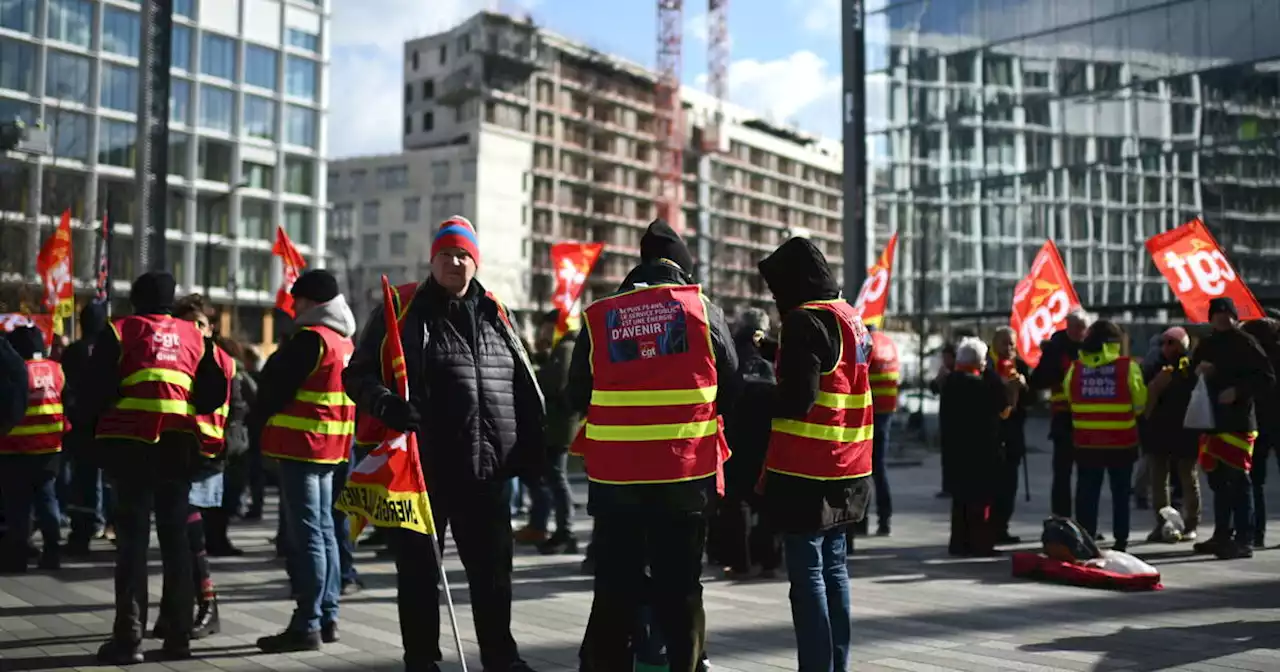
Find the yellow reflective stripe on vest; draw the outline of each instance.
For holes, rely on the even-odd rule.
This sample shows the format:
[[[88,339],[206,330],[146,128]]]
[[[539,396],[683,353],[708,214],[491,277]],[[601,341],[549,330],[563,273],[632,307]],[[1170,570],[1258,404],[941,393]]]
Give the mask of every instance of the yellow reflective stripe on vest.
[[[25,415],[29,417],[32,416],[53,415],[63,413],[64,408],[62,403],[56,404],[47,404],[27,408]]]
[[[876,397],[897,396],[899,391],[895,385],[894,387],[878,387],[880,388],[873,387],[871,390],[871,396]]]
[[[599,406],[617,407],[693,405],[714,402],[717,392],[717,386],[693,389],[625,391],[611,391],[593,390],[590,403]]]
[[[1239,438],[1232,434],[1223,433],[1212,435],[1217,439],[1223,442],[1236,447],[1252,455],[1253,449],[1253,444],[1248,441]],[[1255,431],[1247,433],[1251,440],[1255,440],[1259,433]]]
[[[872,392],[870,391],[864,393],[852,394],[832,393],[819,391],[815,400],[815,405],[837,410],[858,409],[864,409],[872,405]]]
[[[782,433],[817,440],[844,443],[853,443],[871,440],[873,435],[873,426],[869,425],[858,427],[839,427],[815,424],[791,419],[778,418],[772,421],[772,430]]]
[[[1105,421],[1089,420],[1082,420],[1073,418],[1072,425],[1075,429],[1084,430],[1124,430],[1132,428],[1136,426],[1136,421],[1133,417],[1126,420]]]
[[[214,424],[201,421],[196,421],[202,435],[215,439],[223,439],[225,436],[225,428]],[[229,412],[229,404],[225,404],[216,410],[213,415],[225,418]],[[190,412],[195,415],[193,406]]]
[[[143,369],[132,374],[122,380],[120,386],[125,387],[148,382],[157,382],[177,385],[189,391],[193,383],[192,377],[184,373],[168,369],[151,368]]]
[[[1065,392],[1052,392],[1049,398],[1051,401],[1058,402],[1067,402],[1067,396]]]
[[[889,372],[871,373],[869,375],[869,381],[871,382],[900,381],[900,372],[896,371]]]
[[[186,400],[160,399],[146,399],[125,397],[120,399],[115,408],[121,410],[143,411],[175,415],[193,415],[193,408]]]
[[[1134,410],[1132,404],[1128,403],[1071,403],[1072,411],[1079,414],[1102,413],[1108,413],[1121,414],[1126,413],[1133,414]]]
[[[320,420],[277,414],[269,419],[267,425],[305,432],[324,435],[333,435],[354,434],[355,421],[336,421]]]
[[[718,422],[714,420],[685,423],[629,426],[598,425],[587,423],[585,430],[585,437],[590,440],[609,442],[642,441],[666,441],[699,438],[715,435],[718,430]]]
[[[354,402],[343,392],[320,392],[303,390],[299,390],[295,397],[295,400],[305,403],[330,406],[354,406]]]
[[[62,433],[64,429],[63,423],[59,422],[57,423],[49,423],[37,425],[19,426],[13,428],[7,435],[12,437],[15,436],[29,436],[58,433]]]

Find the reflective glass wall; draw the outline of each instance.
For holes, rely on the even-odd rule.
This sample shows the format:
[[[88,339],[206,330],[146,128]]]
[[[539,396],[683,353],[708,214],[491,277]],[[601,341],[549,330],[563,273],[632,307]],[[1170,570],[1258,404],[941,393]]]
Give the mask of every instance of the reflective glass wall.
[[[880,248],[894,230],[901,234],[890,309],[903,315],[919,310],[919,269],[925,268],[925,312],[1007,311],[1014,287],[1047,237],[1057,241],[1083,303],[1094,306],[1169,301],[1169,294],[1141,243],[1198,215],[1204,218],[1257,295],[1280,297],[1280,55],[1280,0],[1270,0],[884,0],[870,4],[867,25],[869,167],[873,182],[868,212]]]

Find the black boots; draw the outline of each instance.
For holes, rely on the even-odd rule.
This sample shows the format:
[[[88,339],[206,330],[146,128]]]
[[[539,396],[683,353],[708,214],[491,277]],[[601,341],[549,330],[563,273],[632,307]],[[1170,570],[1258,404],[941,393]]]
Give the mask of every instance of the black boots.
[[[196,640],[220,633],[220,619],[216,598],[211,600],[199,602],[194,620],[190,639]],[[158,617],[151,634],[152,639],[170,640],[170,629],[166,620]]]

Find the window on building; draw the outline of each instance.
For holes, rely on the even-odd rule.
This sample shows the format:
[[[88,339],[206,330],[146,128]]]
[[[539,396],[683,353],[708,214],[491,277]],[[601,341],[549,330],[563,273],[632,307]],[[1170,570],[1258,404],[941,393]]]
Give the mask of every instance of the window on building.
[[[314,149],[317,145],[317,113],[314,109],[291,105],[286,105],[287,116],[285,120],[286,132],[285,143]]]
[[[190,110],[191,85],[189,81],[172,77],[170,85],[170,121],[186,125],[191,123]]]
[[[193,32],[189,27],[175,24],[171,35],[171,63],[172,67],[188,72],[192,71],[191,60]]]
[[[241,235],[246,238],[258,240],[270,240],[274,239],[273,206],[271,202],[245,198],[241,202]],[[258,168],[268,168],[264,166],[254,166]]]
[[[432,182],[434,187],[442,187],[447,186],[450,180],[450,164],[446,161],[436,161],[431,164]]]
[[[408,187],[408,167],[403,166],[392,166],[382,167],[377,170],[376,179],[380,188],[385,189],[402,189]]]
[[[430,100],[434,98],[435,91],[434,80],[429,79],[424,81],[422,87],[424,100]]]
[[[413,70],[417,70],[420,65],[420,61],[419,52],[415,50],[411,56],[411,62]]]
[[[375,233],[366,233],[361,236],[361,256],[367,260],[375,258],[380,255],[380,235]]]
[[[286,205],[284,209],[284,224],[286,233],[296,244],[314,245],[314,233],[312,223],[312,209],[300,206]]]
[[[276,103],[272,100],[253,95],[245,94],[244,99],[244,119],[242,127],[242,134],[248,137],[270,140],[274,140],[276,136]]]
[[[403,121],[403,132],[406,136],[412,132],[412,116],[406,115]]]
[[[380,201],[367,201],[362,204],[360,225],[365,226],[376,227],[379,223],[379,219]]]
[[[136,124],[128,122],[123,122],[103,118],[100,122],[98,149],[98,163],[127,168],[135,167]]]
[[[413,88],[412,84],[406,84],[404,88],[404,102],[406,105],[411,103],[412,101]]]
[[[136,112],[138,93],[138,73],[136,67],[118,65],[104,62],[102,66],[101,83],[99,104],[106,108],[126,112]]]
[[[124,9],[110,5],[103,5],[103,22],[102,49],[108,53],[137,58],[139,53],[140,43],[140,18],[137,11]]]
[[[354,170],[350,173],[351,189],[353,191],[359,191],[363,189],[365,179],[367,175],[367,171],[363,169],[357,169],[359,170]]]
[[[408,197],[403,200],[403,220],[407,223],[417,223],[420,219],[421,201],[420,197]]]
[[[390,235],[390,248],[391,256],[401,258],[406,256],[408,251],[408,234],[403,232],[395,232]]]
[[[238,282],[242,288],[252,291],[260,291],[267,290],[269,286],[270,270],[273,257],[269,252],[252,250],[241,250]],[[262,318],[260,309],[254,308],[251,312],[255,315],[257,336],[253,337],[253,330],[248,328],[246,320],[238,316],[237,323],[237,331],[244,331],[244,335],[253,340],[260,340],[262,336]]]
[[[477,164],[475,159],[466,159],[461,162],[461,174],[462,180],[466,183],[474,183],[476,179],[476,166]]]
[[[0,38],[0,88],[29,93],[34,93],[35,76],[35,53],[34,46],[29,43]]]
[[[312,159],[301,157],[287,156],[284,161],[284,192],[309,196],[315,196],[315,163]]]
[[[189,160],[192,154],[192,139],[190,135],[170,130],[169,138],[168,175],[185,177],[190,177]]]
[[[438,52],[438,56],[439,64],[443,65],[447,64],[448,56],[447,45],[440,45]]]
[[[319,64],[314,60],[305,57],[288,55],[286,65],[286,92],[289,96],[312,101],[317,100],[317,88]]]
[[[234,93],[229,89],[205,84],[200,86],[200,106],[199,125],[206,128],[227,132],[231,132],[234,112],[235,100]]]
[[[236,63],[235,42],[230,38],[206,32],[201,36],[201,73],[207,75],[227,80],[234,80]]]
[[[434,126],[434,116],[432,112],[423,112],[423,122],[422,124],[424,132],[429,132],[433,130]]]
[[[174,15],[189,18],[194,18],[194,0],[173,0],[173,9]]]
[[[91,62],[88,58],[49,48],[46,72],[46,96],[88,105],[90,101],[91,77]]]
[[[86,0],[50,0],[48,8],[48,20],[47,35],[50,39],[64,42],[86,48],[90,47],[93,28],[93,4]]]
[[[197,164],[198,169],[197,178],[217,182],[230,182],[232,162],[232,145],[225,141],[206,138],[201,138],[199,142]]]
[[[318,52],[318,36],[296,28],[289,28],[287,35],[288,46],[313,52]]]
[[[247,161],[242,162],[242,169],[241,173],[244,181],[247,187],[252,188],[268,190],[274,189],[274,166],[259,164]]]
[[[46,121],[51,136],[52,150],[53,157],[58,158],[88,161],[90,152],[89,127],[90,129],[89,116],[64,110],[60,110],[46,117]]]
[[[246,46],[245,57],[245,73],[244,78],[245,84],[273,91],[277,89],[277,73],[279,62],[279,53],[274,49],[251,44]]]
[[[35,16],[38,0],[6,0],[0,3],[0,27],[24,33],[35,33]]]

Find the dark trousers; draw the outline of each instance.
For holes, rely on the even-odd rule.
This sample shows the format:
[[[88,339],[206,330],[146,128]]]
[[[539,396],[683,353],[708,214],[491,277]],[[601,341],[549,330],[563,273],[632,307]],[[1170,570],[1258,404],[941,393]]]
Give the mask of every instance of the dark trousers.
[[[1053,446],[1052,463],[1051,508],[1053,515],[1061,517],[1072,517],[1072,477],[1074,466],[1074,448],[1070,415],[1065,413],[1055,413],[1051,420],[1051,438]]]
[[[730,496],[719,501],[715,526],[719,531],[719,560],[736,572],[747,572],[758,563],[764,571],[775,571],[781,564],[781,537],[772,531],[748,500],[743,498]]]
[[[1208,482],[1214,493],[1214,502],[1213,506],[1215,523],[1213,537],[1222,541],[1235,540],[1237,544],[1246,545],[1251,544],[1254,536],[1252,487],[1249,473],[1219,462],[1214,469],[1208,472]]]
[[[354,563],[354,555],[355,545],[350,536],[350,523],[347,513],[334,506],[332,513],[333,521],[338,544],[341,578],[343,585],[359,581],[359,576]],[[333,484],[334,502],[338,501],[352,470],[355,453],[350,452],[348,461],[343,462],[336,465],[333,476]]]
[[[0,563],[17,568],[27,566],[28,541],[31,531],[31,523],[33,512],[42,536],[45,553],[56,554],[60,544],[60,520],[55,485],[56,458],[49,455],[0,455],[0,492],[7,529],[0,552]]]
[[[892,516],[892,501],[890,487],[886,467],[886,457],[891,421],[893,417],[891,413],[874,414],[873,427],[873,447],[872,462],[876,512],[878,520],[882,523],[887,523]]]
[[[470,494],[450,499],[441,497],[433,501],[437,534],[442,535],[451,526],[453,540],[468,580],[470,601],[482,665],[487,670],[503,670],[519,661],[518,649],[511,632],[512,574],[513,541],[510,519],[510,500],[504,496],[504,484],[491,482],[473,486]],[[432,546],[436,537],[403,531],[396,534],[397,604],[404,648],[404,660],[407,671],[426,670],[443,658],[440,648],[439,572]]]
[[[567,463],[568,453],[564,450],[552,450],[549,455],[546,467],[539,482],[530,486],[529,493],[531,503],[530,510],[529,527],[536,530],[547,531],[553,510],[556,522],[556,532],[563,536],[572,532],[573,503],[570,485],[567,474]]]
[[[1020,476],[1020,468],[1026,452],[1025,437],[1021,427],[1006,428],[1003,438],[1004,457],[1000,465],[1000,470],[991,515],[993,528],[997,535],[1007,535],[1011,519],[1016,507]]]
[[[216,596],[206,545],[205,523],[200,507],[189,506],[187,521],[187,536],[191,557],[193,582],[199,601],[204,602],[214,600]]]
[[[990,518],[991,510],[991,499],[978,497],[953,497],[952,501],[949,551],[950,555],[987,555],[993,553],[995,541],[994,529]]]
[[[240,516],[243,512],[243,504],[244,494],[247,488],[249,479],[249,455],[246,453],[227,458],[224,473],[224,489],[221,509],[227,517]]]
[[[140,644],[147,620],[148,586],[147,554],[150,541],[151,515],[154,510],[163,568],[163,586],[159,616],[170,626],[171,640],[180,642],[188,639],[192,627],[195,586],[193,579],[191,541],[188,532],[189,495],[190,483],[184,479],[155,479],[140,478],[117,481],[115,490],[117,549],[115,571],[116,612],[113,635],[121,643]]]
[[[1280,451],[1276,451],[1273,445],[1274,438],[1269,433],[1263,433],[1258,436],[1254,447],[1252,469],[1250,473],[1253,507],[1254,531],[1253,541],[1261,546],[1265,541],[1267,520],[1267,509],[1265,493],[1265,486],[1267,479],[1267,472],[1273,453],[1280,461]]]
[[[255,443],[247,454],[247,481],[250,499],[248,512],[260,515],[264,507],[266,484],[266,472],[264,458],[261,452],[261,447]]]
[[[610,672],[632,669],[635,629],[645,603],[652,607],[655,624],[665,642],[670,672],[696,672],[707,638],[700,579],[702,553],[707,540],[707,519],[703,513],[665,513],[657,510],[641,513],[613,513],[596,516],[596,528],[592,545],[595,562],[594,598],[589,621],[580,653],[583,671]],[[647,585],[642,579],[647,565],[652,580]]]
[[[1104,478],[1109,481],[1113,511],[1112,528],[1116,543],[1127,542],[1130,533],[1131,523],[1130,499],[1132,492],[1133,463],[1121,466],[1107,467],[1079,467],[1076,492],[1076,521],[1089,533],[1096,536],[1098,532],[1100,501]]]
[[[109,520],[109,514],[113,508],[110,502],[110,489],[104,481],[102,470],[90,460],[72,457],[72,480],[69,498],[65,503],[72,523],[68,541],[79,544],[88,544]]]

